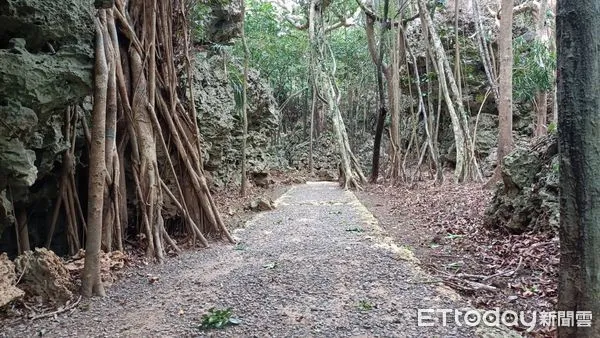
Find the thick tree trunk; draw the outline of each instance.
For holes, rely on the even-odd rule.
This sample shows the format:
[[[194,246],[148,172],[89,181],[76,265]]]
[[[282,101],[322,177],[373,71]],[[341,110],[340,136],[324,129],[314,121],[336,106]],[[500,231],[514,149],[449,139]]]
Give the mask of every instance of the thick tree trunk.
[[[588,337],[600,337],[600,321],[597,317],[600,312],[600,178],[597,171],[600,164],[600,150],[598,146],[600,131],[600,94],[597,89],[600,81],[600,1],[574,1],[562,0],[558,2],[557,19],[558,84],[560,177],[560,249],[561,253],[559,281],[559,311],[587,311],[591,319],[591,327],[576,326],[558,326],[559,337],[583,338]]]
[[[104,248],[111,250],[114,244],[122,250],[123,223],[127,222],[127,205],[122,197],[136,195],[135,202],[139,214],[137,228],[141,245],[145,247],[147,256],[161,262],[165,256],[167,244],[175,253],[180,251],[176,243],[167,232],[163,215],[166,198],[177,208],[179,217],[184,221],[186,234],[195,245],[197,238],[203,246],[209,246],[204,234],[215,234],[234,242],[223,222],[212,198],[204,176],[192,86],[191,64],[188,52],[189,38],[185,8],[181,2],[131,0],[126,3],[122,0],[116,0],[114,7],[100,10],[96,46],[96,70],[93,119],[90,153],[88,224],[83,289],[84,295],[104,294],[100,280],[99,259],[101,241],[104,233]],[[61,188],[63,197],[56,209],[63,203],[70,224],[75,224],[75,205],[71,202],[74,192]],[[178,74],[180,68],[187,71],[189,97],[184,97],[186,90],[179,87]],[[124,178],[125,168],[129,168],[133,178],[132,192],[127,193]],[[182,102],[191,102],[186,110]],[[181,46],[183,53],[175,53]],[[71,237],[78,238],[76,231]]]

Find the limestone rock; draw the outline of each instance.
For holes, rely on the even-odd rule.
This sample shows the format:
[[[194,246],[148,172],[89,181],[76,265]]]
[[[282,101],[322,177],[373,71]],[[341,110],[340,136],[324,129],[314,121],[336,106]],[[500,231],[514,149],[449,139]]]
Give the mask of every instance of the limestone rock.
[[[68,106],[78,104],[91,94],[92,86],[94,25],[94,9],[91,2],[72,0],[59,1],[45,0],[0,0],[0,78],[0,134],[0,194],[5,194],[9,181],[11,186],[11,198],[14,203],[22,203],[27,206],[34,205],[40,208],[46,208],[50,200],[55,200],[57,189],[53,184],[55,167],[60,160],[60,154],[69,146],[65,140],[63,133],[65,111]],[[0,212],[0,236],[3,229],[14,221]],[[47,183],[33,191],[29,189],[34,183],[42,180]],[[35,220],[29,223],[31,231],[37,228]]]
[[[529,147],[519,147],[506,156],[502,164],[502,181],[496,188],[492,201],[485,214],[485,221],[489,226],[498,227],[504,227],[513,232],[519,233],[528,230],[549,227],[554,230],[558,229],[559,204],[558,195],[559,186],[558,181],[558,154],[557,139],[555,134],[535,140]]]
[[[477,153],[483,156],[489,155],[492,149],[497,146],[498,136],[498,131],[497,127],[498,123],[498,117],[495,115],[483,113],[479,117],[478,123],[476,120],[475,118],[471,119],[472,125],[473,123],[472,129],[474,132],[475,123],[477,123],[477,137],[475,142]]]
[[[229,67],[236,67],[232,65],[224,67],[222,57],[218,55],[209,55],[205,53],[198,53],[196,57],[193,83],[197,110],[199,128],[205,144],[204,164],[207,172],[211,173],[213,186],[218,189],[228,184],[240,182],[239,165],[240,165],[242,136],[241,119],[236,103],[236,91],[233,87]],[[276,154],[272,153],[273,149],[271,140],[276,134],[279,123],[279,112],[271,89],[260,77],[257,71],[251,70],[249,74],[248,109],[247,166],[249,172],[268,172],[274,161]]]
[[[261,187],[266,188],[270,186],[272,180],[271,180],[268,172],[255,172],[251,174],[252,181],[257,187]]]
[[[507,189],[511,189],[515,188],[520,190],[531,186],[536,175],[540,171],[542,164],[542,160],[537,152],[531,149],[525,148],[517,148],[503,158],[502,165],[502,175]]]
[[[241,29],[243,22],[243,17],[241,9],[241,1],[237,0],[231,1],[210,1],[210,7],[211,11],[210,15],[211,19],[208,23],[207,31],[208,37],[207,35],[208,40],[214,43],[227,44],[237,37],[241,36]]]
[[[23,296],[24,295],[24,291],[16,287],[17,277],[15,273],[15,267],[13,263],[9,260],[6,253],[2,253],[0,256],[0,308],[1,308],[12,301]]]
[[[20,285],[28,296],[39,297],[41,301],[60,305],[65,303],[72,298],[75,287],[70,274],[59,257],[52,251],[42,248],[37,248],[33,251],[28,251],[15,259],[16,272],[23,275]]]
[[[336,179],[336,174],[334,170],[330,169],[322,169],[317,172],[317,176],[320,180],[327,181],[335,181]]]
[[[266,211],[275,209],[273,202],[270,198],[266,198],[262,197],[264,198],[259,198],[254,200],[250,202],[250,209],[254,211]]]
[[[93,9],[91,1],[67,0],[62,1],[44,0],[0,0],[0,22],[2,22],[2,30],[0,30],[0,46],[5,45],[11,38],[16,37],[26,39],[27,47],[32,53],[42,52],[51,52],[48,44],[52,44],[52,49],[56,51],[67,45],[85,45],[92,46],[94,35]]]
[[[15,224],[15,218],[14,213],[13,206],[12,202],[8,199],[6,195],[6,191],[0,191],[0,238],[2,238],[2,234],[6,224]]]

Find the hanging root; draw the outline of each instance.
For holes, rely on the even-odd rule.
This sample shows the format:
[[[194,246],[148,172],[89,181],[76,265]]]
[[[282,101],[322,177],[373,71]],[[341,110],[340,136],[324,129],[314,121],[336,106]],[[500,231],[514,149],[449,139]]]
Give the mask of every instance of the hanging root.
[[[103,100],[105,106],[102,110],[105,122],[101,130],[106,136],[102,156],[103,187],[102,192],[103,205],[101,215],[95,214],[100,220],[103,249],[109,251],[115,248],[122,249],[125,230],[128,219],[125,197],[129,188],[136,199],[139,238],[145,247],[147,256],[162,262],[169,247],[176,254],[180,249],[175,239],[165,226],[165,214],[173,215],[173,210],[165,211],[165,205],[174,206],[185,225],[183,234],[189,239],[198,240],[202,246],[209,246],[207,236],[218,236],[234,242],[223,222],[209,191],[202,166],[201,149],[191,84],[191,62],[187,51],[189,40],[185,3],[153,0],[115,0],[115,7],[99,10],[97,51],[101,51],[105,62],[102,69],[96,69],[96,74],[104,74],[106,90],[104,97],[95,96],[94,101]],[[60,207],[65,209],[67,222],[74,231],[69,237],[78,239],[76,223],[81,210],[76,201],[71,168],[67,162],[72,152],[67,152],[65,158],[59,196],[52,218],[51,233],[55,227]],[[188,90],[179,90],[178,69],[188,72]],[[84,123],[87,138],[92,140],[89,157],[98,156],[99,147],[94,147],[93,136]],[[126,167],[132,174],[133,182],[125,182],[124,175]],[[175,55],[175,49],[183,46],[186,51],[184,56]],[[73,249],[78,248],[78,242],[74,242]],[[48,246],[52,238],[51,234],[47,241]],[[92,125],[92,131],[100,126]],[[129,157],[124,155],[127,147]],[[189,101],[189,108],[183,105]],[[183,96],[186,91],[190,97]]]

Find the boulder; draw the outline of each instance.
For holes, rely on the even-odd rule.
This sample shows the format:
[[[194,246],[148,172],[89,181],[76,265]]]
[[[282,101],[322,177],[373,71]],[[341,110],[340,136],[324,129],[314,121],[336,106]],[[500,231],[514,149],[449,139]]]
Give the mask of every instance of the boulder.
[[[337,177],[336,173],[337,172],[331,169],[322,169],[317,172],[317,176],[319,180],[326,181],[335,181]]]
[[[2,22],[2,30],[0,30],[0,49],[5,47],[10,39],[17,37],[26,39],[27,49],[33,53],[43,52],[48,53],[57,52],[65,46],[90,46],[89,50],[91,54],[94,35],[94,24],[93,19],[94,11],[91,1],[67,0],[62,1],[44,0],[0,0],[0,22]]]
[[[21,297],[24,295],[24,291],[15,286],[17,282],[17,277],[15,271],[15,267],[13,263],[9,259],[6,253],[2,253],[0,256],[0,309],[12,301]]]
[[[541,154],[530,148],[522,148],[518,147],[506,156],[504,158],[502,162],[502,177],[505,185],[505,189],[512,190],[512,189],[521,190],[530,187],[533,183],[536,176],[540,171],[542,164]]]
[[[498,139],[498,117],[495,115],[485,113],[481,113],[478,122],[476,118],[471,118],[472,127],[472,131],[474,131],[475,123],[477,123],[477,132],[475,145],[478,154],[483,157],[488,156],[494,147],[496,147]]]
[[[252,181],[257,187],[268,188],[271,183],[272,180],[271,180],[268,172],[252,172],[251,175]]]
[[[269,198],[262,197],[251,201],[249,206],[251,210],[256,211],[266,211],[275,209],[273,201]]]
[[[496,187],[492,201],[485,214],[485,224],[494,227],[504,227],[512,232],[519,233],[530,230],[537,230],[547,228],[557,232],[559,215],[558,184],[559,171],[558,164],[558,150],[556,134],[534,140],[528,147],[519,147],[506,156],[502,164],[502,181]]]
[[[37,248],[33,251],[27,251],[23,254],[15,259],[16,273],[23,274],[20,285],[28,296],[37,297],[40,301],[60,305],[64,304],[72,298],[75,285],[69,272],[60,258],[52,251],[42,248]]]

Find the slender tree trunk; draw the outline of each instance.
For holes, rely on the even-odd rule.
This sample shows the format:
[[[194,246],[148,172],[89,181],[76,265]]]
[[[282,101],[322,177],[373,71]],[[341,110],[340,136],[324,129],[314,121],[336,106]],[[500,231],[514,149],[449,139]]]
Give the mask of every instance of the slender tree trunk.
[[[404,52],[403,41],[401,41],[401,34],[400,29],[393,30],[392,41],[390,52],[391,60],[391,80],[388,84],[388,89],[391,112],[390,135],[391,154],[390,163],[391,163],[390,174],[392,181],[396,184],[402,177],[401,171],[402,153],[399,131],[400,107],[400,68],[401,60],[404,56]]]
[[[503,159],[512,149],[513,144],[512,133],[512,79],[513,59],[512,36],[513,8],[514,0],[501,0],[500,24],[499,37],[499,56],[500,60],[499,83],[499,99],[498,103],[499,125],[499,133],[497,153],[497,166],[494,174],[486,185],[489,186],[501,179],[501,164]]]
[[[109,20],[114,25],[112,14],[112,10],[106,10],[106,18],[102,17],[103,34],[105,38],[103,39],[105,51],[107,56],[108,72],[106,114],[105,160],[105,164],[107,172],[107,184],[104,190],[103,219],[103,249],[108,252],[112,251],[114,226],[116,226],[118,217],[116,206],[118,202],[115,199],[119,196],[114,194],[114,188],[118,186],[119,182],[115,180],[115,175],[118,171],[118,157],[115,161],[116,146],[117,100],[116,77],[116,62],[121,60],[116,58],[118,46],[113,47],[112,35],[109,28]]]
[[[309,152],[309,173],[312,174],[314,166],[313,160],[314,144],[314,136],[315,130],[314,126],[315,120],[315,116],[317,108],[316,84],[315,84],[313,79],[311,77],[310,84],[311,82],[312,99],[311,110],[310,129]]]
[[[31,249],[29,238],[28,223],[27,209],[23,207],[20,207],[15,209],[16,215],[16,223],[18,231],[18,242],[19,254],[22,254],[26,251],[32,250]]]
[[[317,134],[317,128],[315,125],[318,112],[318,83],[316,82],[315,75],[317,74],[316,63],[317,65],[315,50],[316,28],[314,22],[316,15],[313,2],[311,0],[309,11],[309,22],[309,41],[310,45],[309,63],[308,68],[310,72],[309,79],[309,85],[311,89],[312,95],[311,118],[310,130],[309,159],[309,173],[313,174],[314,162],[313,164],[314,148],[314,139]]]
[[[557,13],[558,97],[559,114],[560,194],[560,252],[559,294],[558,311],[569,311],[587,311],[591,320],[591,327],[583,327],[576,325],[558,327],[559,338],[579,338],[600,337],[600,321],[597,317],[600,312],[600,231],[600,177],[597,172],[600,165],[600,152],[598,145],[600,110],[600,94],[597,90],[600,78],[600,1],[577,1],[559,0]]]
[[[428,35],[431,41],[428,48],[438,73],[438,79],[440,82],[443,96],[451,118],[456,148],[456,159],[455,178],[457,182],[461,182],[472,179],[481,180],[481,174],[475,157],[473,157],[472,144],[468,121],[468,117],[463,105],[462,98],[458,89],[454,75],[450,66],[440,39],[435,28],[424,0],[419,0],[418,4],[423,22],[423,29],[428,30]]]
[[[374,18],[367,16],[365,29],[366,33],[369,51],[372,59],[376,67],[377,85],[379,104],[379,112],[377,117],[377,121],[375,133],[370,182],[374,183],[378,180],[380,165],[380,158],[381,144],[383,133],[384,125],[388,110],[386,106],[384,88],[383,77],[384,73],[388,79],[392,76],[388,76],[390,71],[383,61],[384,55],[384,41],[387,28],[384,24],[381,28],[379,43],[379,50],[378,52],[375,45]],[[384,0],[384,18],[387,18],[389,7],[389,0]]]
[[[496,103],[499,103],[499,96],[496,69],[493,60],[493,51],[489,47],[489,45],[486,39],[485,31],[480,17],[478,0],[471,0],[475,18],[475,22],[477,34],[477,44],[479,52],[484,68],[488,82],[492,91],[493,96]]]
[[[545,135],[547,130],[547,120],[548,106],[547,102],[548,98],[548,91],[544,91],[536,94],[535,100],[536,112],[536,121],[534,135],[539,136]],[[548,6],[548,0],[541,0],[539,10],[537,13],[537,28],[536,35],[540,43],[547,45],[549,38],[548,29],[546,26],[546,13]]]
[[[547,92],[541,92],[536,94],[535,100],[536,116],[536,120],[535,127],[534,136],[541,136],[546,134],[547,128],[547,112],[548,108],[547,101],[548,97]]]
[[[241,189],[240,193],[243,198],[246,194],[248,184],[246,162],[248,128],[247,107],[248,73],[250,55],[245,34],[245,0],[242,0],[242,15],[244,18],[244,22],[242,23],[241,36],[244,53],[243,85],[242,98],[242,126],[243,130],[242,143],[242,152],[241,175]]]
[[[91,132],[92,140],[90,148],[88,210],[86,253],[82,281],[82,293],[86,298],[95,295],[105,297],[104,287],[100,277],[100,254],[102,234],[102,219],[104,196],[105,172],[105,132],[108,78],[108,70],[103,41],[101,23],[96,21],[96,39],[94,93],[94,102],[92,116],[92,127]],[[98,10],[103,13],[106,10]]]
[[[339,90],[335,81],[335,76],[337,64],[333,53],[326,40],[325,33],[325,28],[323,25],[323,4],[316,0],[312,0],[310,4],[309,15],[309,35],[310,45],[315,57],[311,66],[312,74],[316,83],[322,84],[324,97],[320,98],[327,106],[328,111],[332,119],[334,130],[338,145],[338,149],[340,157],[341,184],[344,189],[351,188],[360,188],[366,181],[359,164],[351,149],[345,124],[343,120],[341,112],[339,108],[340,100]],[[319,91],[314,93],[319,96]]]
[[[459,6],[460,0],[455,0],[455,23],[454,27],[455,31],[455,60],[454,74],[455,74],[459,92],[462,97],[462,84],[461,77],[460,58],[460,54],[459,31]]]

